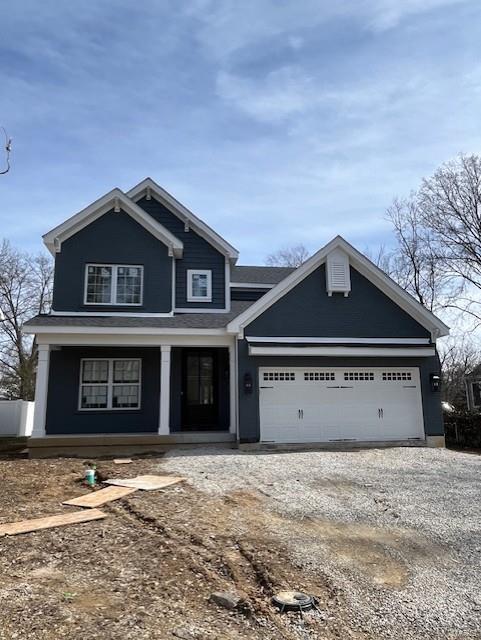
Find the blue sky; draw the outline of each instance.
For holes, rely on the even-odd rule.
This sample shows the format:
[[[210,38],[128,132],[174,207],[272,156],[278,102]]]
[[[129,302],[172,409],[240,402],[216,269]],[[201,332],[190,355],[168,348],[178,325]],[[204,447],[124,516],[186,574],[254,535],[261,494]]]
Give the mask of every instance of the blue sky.
[[[0,177],[1,234],[27,250],[41,249],[41,235],[115,186],[126,190],[149,175],[241,250],[241,263],[262,263],[267,252],[301,241],[313,252],[339,232],[361,249],[393,241],[383,213],[395,195],[405,195],[441,163],[461,151],[481,153],[481,5],[478,0],[195,0],[87,0],[82,3],[56,0],[18,0],[0,5],[0,122],[14,139],[11,173]]]

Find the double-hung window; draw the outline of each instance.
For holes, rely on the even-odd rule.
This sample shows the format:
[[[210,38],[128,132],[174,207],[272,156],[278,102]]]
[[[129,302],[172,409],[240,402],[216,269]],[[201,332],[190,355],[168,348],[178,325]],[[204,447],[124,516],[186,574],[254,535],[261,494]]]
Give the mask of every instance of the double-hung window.
[[[142,305],[143,275],[143,267],[135,265],[89,264],[86,267],[85,292],[85,296],[84,300],[85,304],[103,305]]]
[[[187,302],[211,302],[212,298],[212,274],[211,270],[193,270],[189,269],[187,272]]]
[[[141,359],[106,359],[95,358],[81,360],[79,403],[79,410],[140,409],[141,381]]]

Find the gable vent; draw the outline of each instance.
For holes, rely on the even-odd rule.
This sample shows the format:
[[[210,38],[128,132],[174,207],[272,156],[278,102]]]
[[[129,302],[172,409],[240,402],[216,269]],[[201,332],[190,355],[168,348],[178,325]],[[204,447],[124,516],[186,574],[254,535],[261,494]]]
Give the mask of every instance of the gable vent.
[[[347,297],[351,289],[349,259],[348,255],[343,251],[339,249],[336,249],[329,254],[328,255],[326,261],[326,289],[329,296],[336,292],[341,292]]]

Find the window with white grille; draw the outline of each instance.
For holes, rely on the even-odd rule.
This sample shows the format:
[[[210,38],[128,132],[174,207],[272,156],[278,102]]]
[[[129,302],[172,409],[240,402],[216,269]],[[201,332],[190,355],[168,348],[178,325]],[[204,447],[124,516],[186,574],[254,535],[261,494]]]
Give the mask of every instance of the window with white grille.
[[[382,373],[382,381],[412,381],[412,376],[411,372],[402,371],[404,372],[396,371],[388,371]]]
[[[295,372],[263,372],[263,381],[295,381]]]
[[[358,371],[350,371],[348,372],[344,372],[344,381],[374,381],[374,372]]]
[[[143,276],[143,267],[132,265],[94,264],[86,264],[84,304],[94,305],[142,305]]]
[[[81,362],[79,404],[79,410],[97,410],[140,409],[141,373],[141,359],[83,359]]]
[[[304,381],[335,381],[335,373],[333,372],[309,371],[305,371],[304,374]]]

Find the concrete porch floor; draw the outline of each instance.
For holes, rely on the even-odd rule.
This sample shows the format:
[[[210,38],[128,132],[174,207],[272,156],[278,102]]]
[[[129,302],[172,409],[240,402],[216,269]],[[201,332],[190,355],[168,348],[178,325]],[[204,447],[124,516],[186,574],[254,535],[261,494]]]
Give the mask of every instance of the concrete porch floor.
[[[29,438],[28,445],[29,458],[42,458],[59,456],[74,457],[97,457],[142,454],[165,452],[173,447],[194,447],[200,444],[206,444],[231,448],[237,447],[236,435],[228,432],[211,432],[193,432],[175,433],[167,435],[149,434],[126,434],[116,435],[106,434],[84,435],[52,435],[39,438]]]

